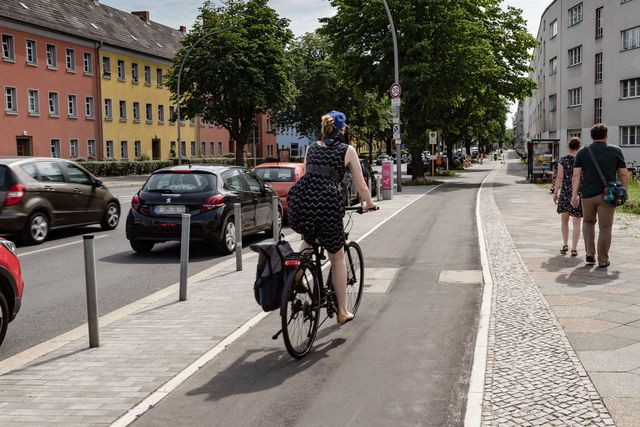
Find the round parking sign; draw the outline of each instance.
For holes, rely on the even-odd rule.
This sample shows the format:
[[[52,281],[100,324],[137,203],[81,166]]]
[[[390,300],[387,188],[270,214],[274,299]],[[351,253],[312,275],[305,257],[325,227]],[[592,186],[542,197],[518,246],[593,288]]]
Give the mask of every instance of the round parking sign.
[[[401,86],[397,83],[393,83],[390,88],[390,94],[391,98],[399,98],[401,94]]]

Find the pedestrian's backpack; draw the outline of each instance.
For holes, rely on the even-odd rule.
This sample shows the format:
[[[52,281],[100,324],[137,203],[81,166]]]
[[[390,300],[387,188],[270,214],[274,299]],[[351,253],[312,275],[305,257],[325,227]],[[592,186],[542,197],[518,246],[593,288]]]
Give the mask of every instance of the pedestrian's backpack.
[[[254,284],[254,295],[257,302],[262,308],[266,312],[275,310],[281,307],[281,296],[284,284],[284,259],[294,252],[289,243],[281,237],[277,242],[260,243],[251,245],[250,248],[259,254],[257,266],[256,277]]]

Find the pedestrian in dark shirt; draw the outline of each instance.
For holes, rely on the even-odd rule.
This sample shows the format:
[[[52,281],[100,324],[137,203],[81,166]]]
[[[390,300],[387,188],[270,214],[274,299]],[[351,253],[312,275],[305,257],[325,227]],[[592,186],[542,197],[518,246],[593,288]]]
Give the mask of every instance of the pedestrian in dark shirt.
[[[590,148],[607,182],[619,178],[628,194],[628,187],[629,177],[623,153],[619,147],[607,144],[608,136],[608,128],[603,124],[595,124],[591,130],[591,136],[593,143],[578,152],[574,166],[572,192],[572,206],[577,207],[581,202],[583,214],[583,233],[585,244],[587,265],[594,265],[596,252],[595,239],[595,224],[598,223],[599,229],[597,248],[598,267],[605,268],[610,265],[609,254],[612,237],[612,227],[614,219],[615,207],[608,204],[604,201],[605,186],[593,162],[588,150]],[[582,186],[579,185],[582,177]]]

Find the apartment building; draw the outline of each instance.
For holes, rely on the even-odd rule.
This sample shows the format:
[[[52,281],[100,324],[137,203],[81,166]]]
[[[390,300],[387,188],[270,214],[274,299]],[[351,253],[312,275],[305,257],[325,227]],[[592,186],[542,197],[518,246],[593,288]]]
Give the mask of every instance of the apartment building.
[[[567,153],[566,143],[569,137],[580,136],[587,143],[590,139],[589,130],[594,123],[604,122],[609,128],[609,142],[620,146],[628,161],[640,161],[640,0],[554,0],[542,15],[537,37],[539,45],[534,52],[531,77],[539,84],[532,97],[527,99],[522,110],[528,116],[522,120],[527,125],[523,132],[526,138],[556,138],[560,140],[561,154]]]

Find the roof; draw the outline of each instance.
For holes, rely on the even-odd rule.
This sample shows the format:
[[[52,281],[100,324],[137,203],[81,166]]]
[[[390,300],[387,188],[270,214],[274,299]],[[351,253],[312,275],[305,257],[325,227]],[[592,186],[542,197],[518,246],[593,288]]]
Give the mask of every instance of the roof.
[[[179,165],[171,166],[156,170],[154,173],[165,173],[181,171],[188,172],[197,172],[218,173],[223,172],[227,170],[232,168],[236,168],[241,169],[241,167],[232,165],[213,165],[183,164]]]
[[[0,0],[0,17],[41,28],[86,39],[103,42],[109,45],[171,60],[180,47],[180,40],[184,35],[179,30],[168,27],[152,21],[145,22],[138,16],[101,4],[96,0]]]
[[[269,163],[262,163],[256,166],[256,168],[268,168],[266,167],[275,168],[281,167],[284,168],[290,168],[303,167],[304,165],[303,163],[299,162],[273,162]]]

